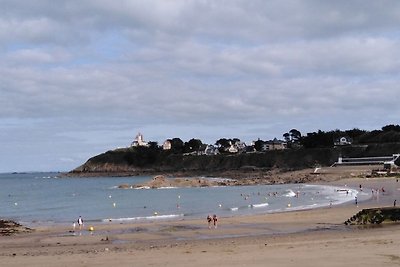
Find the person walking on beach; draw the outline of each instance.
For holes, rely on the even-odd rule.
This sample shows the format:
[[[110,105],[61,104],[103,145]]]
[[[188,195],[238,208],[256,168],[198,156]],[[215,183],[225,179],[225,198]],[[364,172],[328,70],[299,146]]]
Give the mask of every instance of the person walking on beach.
[[[208,228],[211,229],[211,227],[212,217],[209,215],[207,216]]]
[[[358,206],[358,200],[356,195],[355,200],[355,205]]]
[[[213,220],[214,228],[216,229],[217,228],[218,220],[217,216],[215,213],[213,216]]]
[[[79,228],[80,232],[82,230],[83,226],[83,220],[81,216],[80,215],[77,221]]]

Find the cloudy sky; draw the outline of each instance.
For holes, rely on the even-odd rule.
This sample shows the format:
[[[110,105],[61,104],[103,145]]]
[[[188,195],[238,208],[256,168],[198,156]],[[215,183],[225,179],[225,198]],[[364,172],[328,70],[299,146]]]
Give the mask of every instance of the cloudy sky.
[[[238,138],[245,142],[260,139],[282,138],[283,133],[295,128],[304,134],[318,130],[347,129],[358,128],[367,130],[378,129],[387,124],[399,124],[400,44],[400,1],[346,1],[187,0],[81,0],[77,1],[49,0],[0,0],[0,172],[17,171],[30,171],[69,170],[82,164],[91,156],[114,148],[128,146],[139,130],[147,140],[161,143],[168,138],[178,137],[185,141],[196,137],[207,143],[213,143],[221,137]]]

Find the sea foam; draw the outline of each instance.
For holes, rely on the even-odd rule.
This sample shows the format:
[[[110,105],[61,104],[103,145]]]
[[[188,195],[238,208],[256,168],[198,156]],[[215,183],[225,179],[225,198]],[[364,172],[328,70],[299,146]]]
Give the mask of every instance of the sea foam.
[[[167,215],[160,215],[144,216],[134,217],[116,218],[102,219],[102,222],[122,222],[127,221],[125,222],[133,221],[152,220],[163,220],[179,218],[184,216],[184,214],[171,214]]]

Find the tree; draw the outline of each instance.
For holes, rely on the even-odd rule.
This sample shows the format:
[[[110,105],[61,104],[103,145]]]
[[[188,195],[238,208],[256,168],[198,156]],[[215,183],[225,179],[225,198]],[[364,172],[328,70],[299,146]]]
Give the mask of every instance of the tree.
[[[184,152],[190,152],[199,151],[199,150],[202,145],[202,144],[201,140],[192,138],[187,142],[185,142],[184,147]]]
[[[290,134],[287,132],[283,134],[284,139],[287,143],[290,142]]]
[[[153,150],[158,150],[159,148],[158,143],[153,141],[149,141],[151,142],[148,142],[149,148]]]
[[[232,139],[228,139],[230,140],[232,144],[239,143],[240,143],[240,139],[238,138],[234,138]]]
[[[178,153],[183,153],[184,143],[180,138],[174,138],[170,140],[171,144],[171,150],[172,152],[177,154]]]
[[[260,152],[261,151],[263,150],[263,146],[265,142],[262,140],[258,139],[258,140],[254,142],[254,146],[255,150]]]
[[[301,140],[302,145],[307,148],[326,147],[333,147],[333,142],[335,134],[335,132],[334,131],[326,132],[319,130],[318,131],[318,132],[307,133],[307,136],[302,137]]]
[[[290,137],[291,137],[291,141],[295,143],[299,142],[301,138],[301,132],[296,129],[293,129],[289,131]]]
[[[357,128],[353,128],[355,129],[345,131],[346,135],[347,135],[354,140],[358,139],[360,137],[366,133],[366,131],[365,130],[361,130]]]
[[[392,125],[387,125],[383,127],[382,126],[382,131],[385,132],[393,131],[398,132],[400,132],[400,127],[399,125],[395,125],[391,124]]]
[[[222,139],[217,140],[215,144],[215,145],[219,147],[218,148],[219,152],[224,153],[222,152],[226,152],[226,150],[230,147],[231,141],[231,140],[224,138],[220,138]]]

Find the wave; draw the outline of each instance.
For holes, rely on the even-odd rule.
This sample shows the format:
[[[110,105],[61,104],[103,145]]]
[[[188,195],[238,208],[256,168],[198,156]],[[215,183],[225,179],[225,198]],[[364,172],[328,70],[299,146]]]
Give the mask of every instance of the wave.
[[[261,203],[257,204],[253,204],[249,206],[251,206],[251,208],[259,208],[269,206],[269,203]]]
[[[303,205],[295,206],[293,207],[289,206],[286,208],[284,209],[287,211],[297,211],[301,210],[314,209],[314,208],[327,206],[327,204],[319,203],[320,204],[314,203],[312,204]]]
[[[261,208],[269,206],[269,203],[260,203],[256,204],[250,204],[246,206],[234,207],[227,209],[231,211],[235,211],[251,208]]]
[[[40,177],[38,176],[34,178],[37,179],[58,179],[61,177],[55,176],[44,176]]]
[[[288,206],[281,208],[272,209],[267,211],[267,213],[271,214],[272,213],[280,213],[290,211],[298,211],[302,210],[315,209],[315,208],[328,206],[329,205],[321,204],[314,203],[312,204],[303,205],[297,206]]]
[[[108,188],[110,190],[119,189],[119,186],[112,186]]]
[[[170,214],[168,215],[160,215],[144,216],[134,217],[116,218],[102,219],[102,222],[117,222],[132,221],[151,220],[161,220],[172,219],[182,217],[185,215],[183,214]]]
[[[130,189],[140,189],[138,190],[145,189],[145,190],[152,189],[162,190],[165,189],[177,189],[180,187],[167,186],[163,187],[153,188],[149,186],[139,186],[137,187],[131,186],[127,188]],[[118,186],[117,188],[119,188]]]
[[[234,179],[228,178],[224,178],[214,177],[212,178],[208,177],[203,178],[206,180],[220,182],[226,182],[237,181]]]
[[[283,196],[288,197],[295,197],[296,195],[296,193],[292,190],[290,189],[286,191],[287,193]]]

